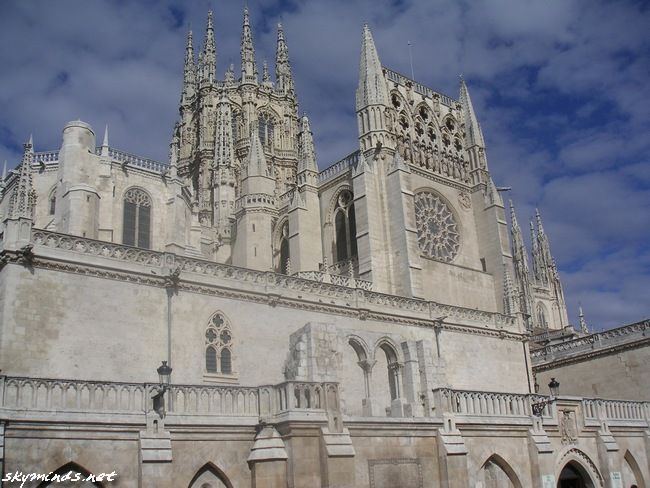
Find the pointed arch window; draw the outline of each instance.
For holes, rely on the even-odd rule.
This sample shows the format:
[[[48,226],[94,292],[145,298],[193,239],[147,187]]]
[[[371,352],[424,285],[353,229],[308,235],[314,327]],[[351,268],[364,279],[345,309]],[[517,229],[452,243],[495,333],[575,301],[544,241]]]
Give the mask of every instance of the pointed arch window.
[[[334,218],[336,238],[336,262],[346,261],[356,259],[358,255],[356,236],[356,222],[353,193],[348,190],[344,190],[339,194],[334,214]]]
[[[263,146],[267,148],[272,146],[273,141],[274,129],[274,122],[272,117],[269,114],[263,113],[259,115],[258,122],[258,133],[260,141]]]
[[[229,321],[222,312],[217,312],[211,318],[206,329],[205,336],[205,372],[209,374],[228,375],[233,375],[233,353],[232,349],[233,345],[232,329]]]
[[[139,188],[130,188],[125,194],[124,199],[123,222],[123,235],[122,244],[145,248],[150,248],[151,240],[151,199],[145,191]]]
[[[548,328],[548,321],[547,316],[544,305],[542,303],[538,303],[537,307],[537,311],[538,327],[544,328]]]
[[[278,271],[283,274],[291,274],[290,265],[290,258],[289,235],[289,226],[288,222],[284,222],[282,226],[280,238],[279,249],[280,254],[279,261]]]
[[[48,207],[49,215],[52,215],[51,216],[55,215],[56,207],[56,189],[55,189],[51,191],[48,202]]]

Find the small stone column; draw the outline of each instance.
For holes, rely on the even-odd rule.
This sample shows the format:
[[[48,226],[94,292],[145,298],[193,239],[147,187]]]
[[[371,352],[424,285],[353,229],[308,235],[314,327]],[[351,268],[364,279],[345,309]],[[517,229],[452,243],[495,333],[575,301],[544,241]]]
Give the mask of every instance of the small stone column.
[[[376,361],[370,361],[367,359],[358,362],[358,365],[362,368],[364,375],[365,398],[362,401],[362,412],[364,416],[373,416],[375,412],[376,408],[375,402],[372,398],[370,385],[372,376],[372,369],[376,363]]]
[[[256,437],[247,461],[251,470],[252,488],[285,488],[287,485],[287,462],[288,456],[286,451],[284,442],[274,426],[261,424],[260,429]]]

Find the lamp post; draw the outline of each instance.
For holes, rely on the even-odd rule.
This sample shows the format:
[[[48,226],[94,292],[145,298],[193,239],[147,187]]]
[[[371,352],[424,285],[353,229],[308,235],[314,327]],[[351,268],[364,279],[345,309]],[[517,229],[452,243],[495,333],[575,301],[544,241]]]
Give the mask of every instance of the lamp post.
[[[550,393],[550,398],[531,404],[531,406],[534,416],[541,417],[546,406],[551,404],[556,401],[559,394],[559,390],[560,384],[555,378],[551,378],[551,380],[548,385]]]
[[[161,419],[165,417],[165,404],[164,395],[169,388],[172,369],[167,363],[167,361],[162,361],[162,365],[157,368],[157,372],[159,376],[159,385],[157,393],[153,397],[153,409],[157,412]]]

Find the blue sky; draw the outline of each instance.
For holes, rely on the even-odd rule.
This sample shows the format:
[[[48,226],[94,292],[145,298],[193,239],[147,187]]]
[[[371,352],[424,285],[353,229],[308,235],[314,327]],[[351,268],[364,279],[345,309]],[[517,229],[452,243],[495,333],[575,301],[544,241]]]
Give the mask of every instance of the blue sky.
[[[284,22],[301,109],[310,116],[321,169],[357,147],[354,107],[362,24],[370,23],[382,63],[407,75],[410,71],[407,42],[412,41],[415,79],[457,99],[459,73],[467,80],[486,139],[489,165],[498,186],[510,186],[521,225],[539,208],[560,269],[572,322],[576,323],[578,302],[583,304],[588,322],[597,330],[627,323],[650,316],[650,82],[650,6],[642,2],[602,2],[595,0],[473,0],[370,0],[366,1],[334,0],[249,0],[258,63],[274,60],[276,22]],[[180,94],[185,37],[190,25],[195,33],[195,44],[201,46],[208,8],[214,9],[219,78],[232,61],[238,67],[243,2],[230,0],[198,1],[31,1],[7,0],[0,3],[0,162],[7,158],[10,167],[18,163],[22,144],[33,131],[37,151],[59,147],[62,127],[68,120],[80,118],[92,124],[99,135],[109,123],[112,146],[147,157],[165,161]]]

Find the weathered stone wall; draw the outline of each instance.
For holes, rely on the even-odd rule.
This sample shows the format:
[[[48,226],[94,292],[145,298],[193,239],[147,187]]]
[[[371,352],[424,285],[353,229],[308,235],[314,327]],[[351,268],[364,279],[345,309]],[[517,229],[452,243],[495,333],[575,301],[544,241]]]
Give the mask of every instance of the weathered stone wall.
[[[551,377],[555,377],[561,383],[561,393],[569,395],[625,399],[641,401],[650,401],[650,376],[647,371],[650,363],[650,343],[641,347],[608,353],[584,360],[540,370],[536,374],[537,381],[541,386],[542,391],[546,391],[546,386],[550,381]]]

